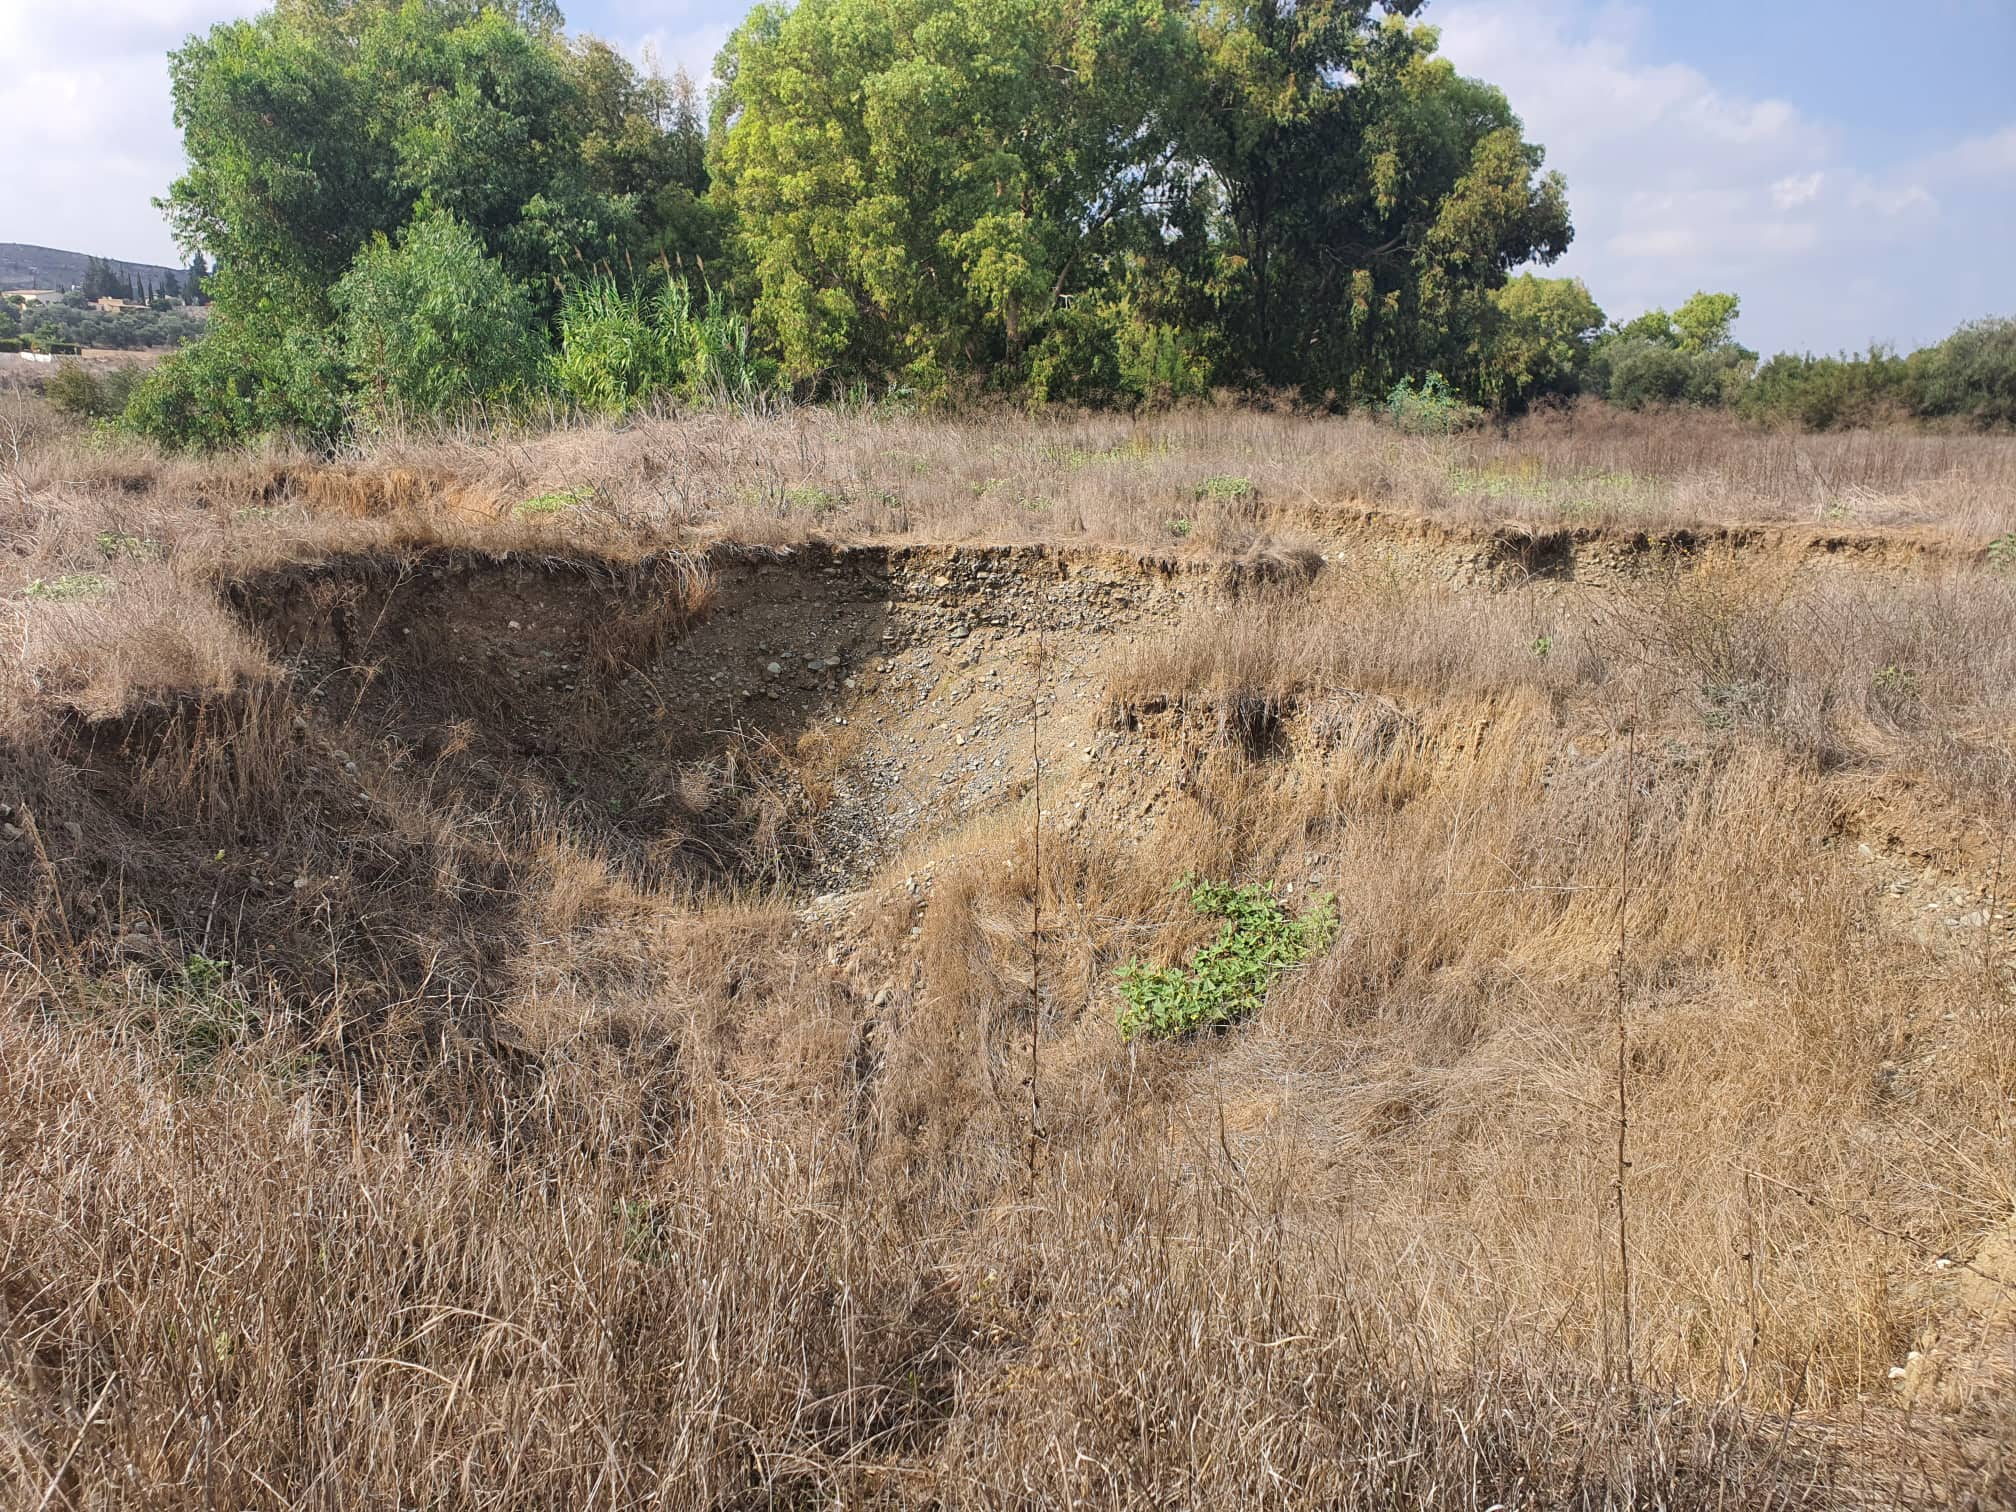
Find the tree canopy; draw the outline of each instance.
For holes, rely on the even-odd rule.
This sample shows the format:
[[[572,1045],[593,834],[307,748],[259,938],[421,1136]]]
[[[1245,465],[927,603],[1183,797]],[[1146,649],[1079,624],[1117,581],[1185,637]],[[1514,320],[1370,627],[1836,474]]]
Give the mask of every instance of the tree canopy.
[[[553,0],[279,0],[256,17],[217,24],[170,55],[174,106],[188,161],[162,206],[192,261],[187,296],[216,305],[207,336],[135,393],[130,423],[173,444],[224,445],[276,427],[327,440],[379,416],[510,410],[539,397],[619,416],[660,395],[691,403],[783,382],[806,394],[864,383],[942,396],[983,388],[1034,401],[1141,404],[1228,387],[1347,407],[1431,394],[1438,418],[1592,392],[1623,403],[1737,403],[1757,363],[1732,337],[1738,297],[1714,292],[1611,326],[1580,282],[1538,276],[1573,240],[1565,188],[1501,91],[1454,68],[1414,0],[762,0],[719,53],[708,96],[592,37],[570,35]],[[1991,423],[2011,414],[2007,326],[1963,330],[1934,359],[1913,359],[1911,409]],[[1767,370],[1788,414],[1856,414],[1824,358]]]
[[[1141,0],[804,0],[789,9],[759,6],[729,42],[717,128],[717,165],[751,275],[758,326],[777,341],[794,376],[857,375],[908,365],[1028,377],[1027,357],[1072,370],[1060,346],[1079,346],[1077,386],[1090,388],[1156,325],[1187,332],[1220,379],[1366,398],[1423,366],[1452,365],[1488,317],[1488,297],[1520,263],[1557,257],[1572,237],[1561,180],[1546,175],[1503,95],[1438,58],[1434,30],[1409,21],[1420,0],[1184,6]]]

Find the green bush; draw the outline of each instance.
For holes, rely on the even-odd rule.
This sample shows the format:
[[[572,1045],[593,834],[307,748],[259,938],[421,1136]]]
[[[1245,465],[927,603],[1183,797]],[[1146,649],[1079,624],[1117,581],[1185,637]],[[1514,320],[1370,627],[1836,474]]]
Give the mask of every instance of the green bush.
[[[474,234],[450,215],[422,213],[409,224],[396,247],[381,235],[358,256],[331,296],[341,318],[343,353],[363,390],[365,404],[376,414],[456,415],[481,404],[518,402],[541,383],[546,344],[528,300],[496,259],[487,256]]]
[[[1250,479],[1242,475],[1218,475],[1206,479],[1198,488],[1197,495],[1200,499],[1224,502],[1246,499],[1254,495],[1255,489]]]
[[[1326,945],[1337,927],[1335,897],[1321,894],[1299,917],[1292,917],[1264,888],[1187,878],[1179,886],[1199,915],[1225,920],[1215,940],[1194,953],[1187,967],[1155,967],[1134,959],[1121,968],[1117,978],[1125,1003],[1117,1021],[1123,1040],[1142,1035],[1167,1038],[1237,1022],[1258,1011],[1276,977]]]
[[[1771,423],[1794,424],[1813,431],[1875,423],[1908,413],[1915,405],[1908,363],[1877,347],[1864,357],[1820,357],[1782,354],[1763,364],[1742,394],[1737,405],[1744,417]]]
[[[683,279],[671,279],[651,297],[619,287],[613,279],[597,276],[567,289],[559,318],[560,345],[552,370],[557,387],[576,404],[589,412],[621,417],[655,395],[667,394],[698,403],[753,401],[775,383],[776,366],[753,352],[750,324],[719,292],[709,289],[704,306],[696,310],[690,285]]]
[[[682,278],[669,279],[650,305],[662,353],[662,364],[679,396],[696,403],[752,403],[775,385],[778,376],[775,363],[754,353],[752,328],[747,318],[733,308],[721,291],[708,287],[704,307],[696,308],[690,285]]]
[[[559,350],[553,361],[553,377],[561,392],[586,411],[622,417],[653,393],[670,385],[659,345],[637,292],[621,290],[613,279],[596,276],[566,289],[559,317]]]
[[[203,340],[163,360],[134,391],[122,417],[123,426],[172,450],[211,450],[245,444],[269,434],[289,433],[312,445],[328,445],[346,429],[349,389],[346,367],[333,343],[320,331],[306,328],[280,329],[268,320],[245,321],[218,316]]]
[[[1599,343],[1590,363],[1588,381],[1592,389],[1623,408],[1638,409],[1660,404],[1729,405],[1738,400],[1749,377],[1753,354],[1732,345],[1694,352],[1650,338],[1626,333]]]
[[[1483,413],[1462,399],[1439,372],[1430,372],[1418,384],[1411,380],[1402,380],[1389,390],[1383,407],[1385,416],[1398,429],[1411,435],[1447,435],[1478,423]]]
[[[1937,346],[1913,355],[1912,366],[1920,412],[1929,417],[1962,419],[1984,427],[2016,425],[2016,319],[1970,321]]]
[[[60,412],[92,420],[112,419],[122,413],[141,379],[140,370],[130,367],[117,367],[101,372],[86,368],[81,361],[71,360],[60,364],[46,385],[45,394],[52,406]]]

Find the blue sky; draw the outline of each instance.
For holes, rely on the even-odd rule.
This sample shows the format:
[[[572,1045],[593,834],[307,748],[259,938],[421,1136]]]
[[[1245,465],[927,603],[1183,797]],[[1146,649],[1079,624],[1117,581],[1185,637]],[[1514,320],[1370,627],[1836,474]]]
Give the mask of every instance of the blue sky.
[[[1762,351],[1924,344],[1970,316],[2016,313],[2016,0],[1624,0],[1432,0],[1425,11],[1459,68],[1501,85],[1568,182],[1579,236],[1558,270],[1583,277],[1607,312],[1624,318],[1702,288],[1735,289],[1745,301],[1737,335]],[[7,0],[12,47],[0,76],[0,118],[9,121],[10,153],[0,157],[0,240],[35,242],[137,260],[170,261],[174,250],[150,203],[177,170],[163,56],[185,33],[258,8],[260,0],[85,0],[78,10],[27,0]],[[704,77],[721,40],[746,7],[714,0],[574,0],[569,22]]]

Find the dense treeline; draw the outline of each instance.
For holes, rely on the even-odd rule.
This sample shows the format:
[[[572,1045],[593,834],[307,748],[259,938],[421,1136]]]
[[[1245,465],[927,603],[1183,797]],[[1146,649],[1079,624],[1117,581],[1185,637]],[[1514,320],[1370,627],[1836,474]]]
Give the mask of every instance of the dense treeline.
[[[1735,294],[1698,293],[1672,313],[1658,308],[1628,322],[1610,325],[1579,283],[1525,276],[1515,279],[1496,295],[1505,318],[1491,369],[1480,375],[1479,389],[1498,402],[1590,393],[1631,409],[1674,404],[1725,407],[1762,422],[1822,429],[1908,420],[1938,421],[1987,427],[2016,424],[2016,319],[1968,322],[1945,341],[1903,357],[1879,347],[1862,356],[1779,355],[1765,362],[1733,340],[1730,329],[1740,307]]]
[[[659,393],[699,399],[870,387],[933,397],[989,390],[1035,401],[1140,404],[1234,386],[1341,406],[1429,398],[1441,422],[1475,404],[1510,410],[1552,395],[1597,391],[1626,402],[1740,402],[1756,361],[1727,338],[1735,300],[1716,295],[1613,329],[1579,283],[1511,273],[1558,258],[1573,237],[1565,191],[1499,91],[1442,60],[1421,0],[812,0],[756,6],[719,55],[711,96],[635,66],[603,41],[568,35],[549,0],[282,0],[258,18],[219,25],[170,57],[188,167],[163,205],[182,244],[214,259],[212,332],[141,386],[126,421],[171,444],[223,445],[277,429],[325,439],[399,415],[510,412],[544,400],[615,414]]]

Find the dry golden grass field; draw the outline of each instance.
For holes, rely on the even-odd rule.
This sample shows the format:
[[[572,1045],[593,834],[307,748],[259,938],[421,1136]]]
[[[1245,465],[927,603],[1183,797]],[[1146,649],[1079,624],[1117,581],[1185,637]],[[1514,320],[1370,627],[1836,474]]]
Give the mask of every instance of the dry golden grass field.
[[[1425,440],[1360,422],[1209,408],[1161,416],[944,419],[805,411],[387,440],[358,455],[168,459],[67,426],[20,389],[0,399],[0,1498],[22,1508],[1989,1507],[2016,1505],[2016,934],[2016,437],[1770,434],[1700,417],[1575,413]],[[1255,885],[1287,914],[1336,921],[1242,1023],[1166,1039],[1120,1034],[1126,964],[1181,965],[1215,935],[1177,888],[1186,876]]]

